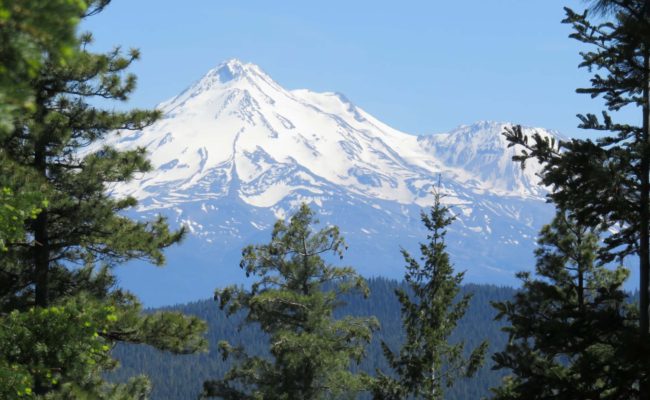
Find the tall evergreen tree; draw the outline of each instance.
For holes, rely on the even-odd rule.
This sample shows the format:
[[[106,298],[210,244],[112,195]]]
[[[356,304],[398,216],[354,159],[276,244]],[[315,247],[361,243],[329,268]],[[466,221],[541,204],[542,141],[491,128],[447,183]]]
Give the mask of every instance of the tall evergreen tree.
[[[496,400],[532,400],[553,399],[580,400],[613,399],[622,400],[638,398],[638,364],[634,361],[638,350],[634,345],[638,317],[634,308],[628,304],[626,294],[621,288],[629,272],[620,266],[612,270],[597,262],[596,252],[599,247],[599,231],[581,226],[565,213],[559,212],[550,225],[544,226],[538,239],[536,277],[527,272],[518,273],[524,285],[512,301],[493,303],[499,313],[496,318],[511,323],[503,329],[509,334],[509,342],[504,350],[494,355],[495,369],[510,369],[512,373],[499,388],[494,389]]]
[[[640,125],[616,122],[606,110],[599,119],[595,114],[579,115],[581,128],[604,132],[596,141],[574,139],[557,143],[546,141],[536,134],[530,142],[517,126],[505,132],[511,143],[523,145],[527,150],[516,159],[523,161],[534,156],[544,163],[543,183],[553,188],[550,198],[559,208],[569,211],[581,225],[616,229],[604,239],[606,244],[600,253],[601,260],[610,261],[633,254],[639,256],[639,350],[645,359],[650,352],[650,108],[650,4],[644,0],[599,0],[592,2],[601,15],[594,19],[589,11],[577,13],[567,8],[565,22],[574,27],[572,37],[590,46],[592,50],[581,53],[583,60],[580,66],[596,72],[591,80],[591,87],[577,90],[593,97],[602,96],[609,112],[615,112],[627,107],[639,108],[642,121]],[[641,399],[650,400],[650,362],[640,371]]]
[[[248,291],[237,286],[216,291],[215,300],[231,315],[241,310],[245,313],[245,324],[257,324],[269,337],[269,357],[249,356],[243,347],[233,347],[225,341],[219,345],[224,359],[233,358],[237,363],[222,380],[208,381],[204,383],[204,397],[216,397],[226,399],[305,400],[350,398],[366,388],[367,379],[350,371],[350,363],[360,361],[364,353],[364,348],[377,324],[375,318],[333,318],[333,312],[343,305],[339,296],[354,289],[367,293],[366,282],[349,267],[336,267],[324,262],[322,255],[330,253],[341,258],[345,245],[337,227],[330,226],[314,232],[312,226],[318,222],[307,205],[303,204],[296,214],[291,217],[288,224],[281,219],[275,224],[270,244],[249,246],[244,249],[241,264],[247,275],[258,278]]]
[[[28,83],[34,78],[46,57],[64,63],[72,51],[75,41],[75,27],[84,8],[83,2],[76,0],[6,0],[0,3],[0,139],[10,132],[13,117],[33,107],[34,92]],[[35,217],[44,199],[39,190],[38,180],[30,171],[12,164],[5,156],[4,152],[0,148],[0,251],[5,250],[5,241],[20,241],[24,234],[22,221],[30,217]]]
[[[80,0],[3,0],[0,4],[0,133],[5,133],[11,129],[12,115],[30,107],[34,94],[29,84],[30,79],[34,78],[46,57],[63,63],[73,50],[75,39],[75,29],[81,15],[85,9],[85,3]]]
[[[125,56],[119,48],[106,54],[96,54],[88,51],[92,36],[86,34],[75,40],[72,50],[63,63],[57,52],[43,51],[29,82],[30,106],[11,116],[12,130],[1,137],[2,167],[23,171],[38,182],[41,193],[47,201],[34,219],[30,214],[21,222],[27,235],[24,240],[6,240],[6,251],[0,253],[0,321],[2,325],[0,337],[0,375],[19,378],[7,389],[55,398],[142,398],[147,392],[146,381],[137,379],[126,385],[113,386],[103,381],[101,372],[115,366],[109,351],[116,342],[146,343],[162,349],[180,353],[199,351],[205,348],[204,323],[198,319],[171,312],[143,314],[136,297],[117,288],[111,270],[113,266],[130,259],[145,259],[160,265],[164,262],[163,249],[181,240],[184,231],[171,232],[163,218],[148,222],[136,222],[121,213],[136,203],[134,198],[117,199],[106,194],[110,184],[131,180],[136,173],[151,169],[143,149],[123,152],[107,147],[82,155],[84,148],[95,144],[110,132],[123,129],[141,129],[159,116],[157,111],[137,110],[122,112],[108,111],[95,106],[92,99],[125,100],[135,86],[135,77],[124,72],[138,57],[138,51],[131,51]],[[72,22],[97,13],[109,4],[109,0],[90,0],[76,3],[82,5]],[[44,7],[31,10],[35,13],[49,9],[46,2],[33,2]],[[5,388],[8,380],[0,379],[0,394]],[[18,351],[8,351],[8,344]],[[47,17],[56,20],[56,13]]]
[[[386,343],[382,343],[385,355],[392,370],[392,374],[379,371],[373,390],[374,400],[394,400],[410,398],[437,400],[444,398],[444,388],[452,386],[459,376],[472,376],[482,364],[487,347],[486,341],[471,351],[469,357],[465,359],[464,342],[449,344],[449,337],[467,310],[471,295],[466,295],[457,300],[464,272],[455,273],[447,252],[445,242],[446,229],[454,219],[448,208],[441,203],[441,195],[436,191],[434,204],[428,214],[422,212],[422,221],[429,231],[428,242],[420,245],[422,265],[404,249],[402,253],[407,264],[405,278],[409,290],[397,289],[396,294],[401,305],[401,311],[406,340],[399,353],[393,352]]]

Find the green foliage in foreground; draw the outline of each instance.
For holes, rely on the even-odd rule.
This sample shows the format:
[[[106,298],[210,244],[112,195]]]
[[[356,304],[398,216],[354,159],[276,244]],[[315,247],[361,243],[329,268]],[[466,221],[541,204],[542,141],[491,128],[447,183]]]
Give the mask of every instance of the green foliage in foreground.
[[[4,138],[11,131],[14,118],[21,113],[34,109],[35,88],[29,84],[37,76],[45,61],[64,64],[72,55],[75,42],[75,29],[87,5],[81,0],[2,0],[0,4],[0,139]],[[0,147],[0,251],[6,250],[6,242],[20,241],[24,236],[23,220],[33,219],[46,203],[40,186],[31,172],[15,165],[6,156],[5,152]]]
[[[581,53],[582,67],[594,72],[590,87],[576,90],[594,97],[603,96],[607,109],[600,118],[593,114],[579,115],[581,128],[602,132],[596,140],[574,139],[554,143],[539,136],[525,137],[519,126],[504,132],[511,145],[520,144],[525,149],[514,159],[523,163],[531,157],[543,163],[542,182],[553,189],[548,198],[563,212],[542,231],[535,279],[529,274],[520,274],[525,288],[512,302],[499,303],[500,317],[511,321],[508,329],[511,339],[507,348],[494,357],[498,368],[511,368],[514,374],[495,390],[498,399],[648,399],[650,395],[647,378],[649,369],[648,278],[650,271],[649,235],[650,185],[648,181],[650,170],[650,126],[648,116],[650,108],[650,11],[646,0],[591,1],[602,14],[594,15],[590,9],[580,13],[567,8],[565,21],[573,30],[571,37],[587,45],[589,50]],[[629,308],[621,286],[628,274],[623,268],[607,269],[600,263],[617,261],[632,254],[639,255],[639,311]],[[616,122],[612,114],[624,108],[636,108],[643,117],[641,126]],[[598,236],[603,231],[607,232],[601,242]]]
[[[151,388],[140,377],[123,384],[112,384],[104,381],[101,377],[102,371],[113,368],[116,362],[110,357],[111,342],[100,333],[112,331],[119,322],[115,307],[102,304],[84,296],[80,296],[47,308],[32,308],[26,312],[13,311],[3,318],[0,333],[0,352],[3,356],[0,360],[0,398],[7,399],[29,397],[36,393],[32,390],[37,381],[48,393],[46,399],[94,398],[99,399],[120,399],[143,398]],[[135,397],[125,397],[129,393]]]
[[[20,112],[33,108],[35,92],[29,82],[38,75],[38,72],[46,60],[62,63],[66,62],[74,51],[76,26],[88,5],[82,0],[1,0],[0,5],[0,137],[11,129],[13,116]]]
[[[74,44],[74,30],[85,7],[84,1],[79,0],[2,0],[0,4],[0,140],[11,131],[13,118],[20,113],[32,110],[34,106],[35,89],[28,84],[35,77],[47,58],[63,64],[72,51]],[[20,241],[24,235],[22,221],[37,214],[44,199],[36,184],[25,182],[24,176],[30,171],[17,168],[7,158],[2,149],[0,151],[0,251],[6,250],[5,242],[10,241]]]
[[[102,11],[111,0],[0,0],[0,397],[9,399],[27,397],[46,399],[143,399],[150,389],[146,379],[139,377],[117,386],[104,381],[102,374],[116,366],[109,352],[117,342],[146,344],[175,353],[197,352],[205,349],[205,323],[172,311],[144,315],[136,297],[117,288],[111,267],[132,259],[144,259],[160,265],[164,263],[163,249],[181,240],[184,231],[171,231],[162,217],[151,221],[135,221],[123,216],[123,211],[137,204],[134,198],[114,198],[107,194],[109,185],[130,180],[137,173],[151,169],[143,149],[121,152],[98,144],[107,134],[120,129],[140,129],[155,121],[160,112],[147,110],[115,111],[96,106],[96,97],[124,102],[135,88],[135,77],[125,72],[138,57],[138,51],[123,52],[119,49],[103,54],[90,52],[91,34],[76,35],[77,24],[81,19]]]
[[[449,343],[449,338],[457,326],[459,321],[467,312],[471,295],[466,294],[458,299],[464,273],[455,273],[447,252],[445,242],[446,229],[454,220],[447,207],[441,204],[441,195],[436,191],[434,204],[428,213],[422,212],[422,220],[429,232],[426,243],[420,245],[422,265],[404,249],[402,253],[407,264],[405,278],[409,290],[401,289],[395,290],[401,307],[402,321],[406,335],[406,340],[397,354],[386,342],[382,343],[383,351],[396,378],[379,371],[373,390],[373,398],[379,400],[399,400],[407,398],[436,400],[444,398],[444,389],[452,387],[456,379],[460,376],[472,377],[482,364],[488,344],[484,341],[465,358],[464,350],[465,342]]]
[[[543,228],[538,241],[536,273],[535,278],[529,273],[519,273],[524,286],[512,301],[494,303],[499,312],[498,318],[510,322],[505,329],[510,339],[506,348],[494,355],[495,368],[512,370],[512,374],[495,391],[496,400],[591,399],[624,400],[638,398],[638,365],[634,361],[641,348],[634,344],[637,330],[637,310],[631,306],[622,286],[629,272],[622,267],[608,269],[595,261],[599,242],[598,232],[579,225],[564,213],[559,213],[551,224]]]
[[[354,398],[355,394],[366,388],[367,379],[349,370],[351,361],[359,362],[364,357],[364,348],[377,324],[373,317],[347,317],[335,320],[333,312],[342,306],[341,296],[355,289],[367,294],[366,282],[351,267],[335,267],[325,262],[321,256],[330,253],[341,257],[345,246],[337,227],[330,226],[314,232],[313,225],[318,223],[309,207],[303,204],[287,223],[281,219],[275,224],[270,244],[250,246],[244,249],[241,266],[247,275],[257,278],[249,290],[234,286],[218,291],[215,296],[221,309],[232,315],[241,310],[245,315],[245,324],[256,324],[268,337],[268,357],[251,356],[245,346],[234,347],[225,341],[220,342],[219,348],[224,360],[235,359],[235,364],[222,379],[206,381],[203,396],[227,399],[260,399],[270,400]]]
[[[33,191],[27,191],[21,190],[17,193],[12,190],[10,186],[0,186],[0,251],[7,251],[6,242],[16,242],[21,241],[24,237],[23,221],[28,220],[34,220],[42,210],[41,206],[47,206],[47,202],[40,193]],[[0,171],[5,168],[0,167]]]
[[[650,127],[650,3],[645,0],[591,0],[593,8],[578,12],[565,7],[566,17],[563,22],[572,27],[571,38],[578,40],[586,49],[580,53],[582,61],[579,66],[588,70],[592,75],[589,86],[577,89],[578,93],[602,98],[606,107],[601,116],[591,113],[579,114],[580,128],[596,132],[595,139],[573,139],[555,142],[536,134],[529,138],[523,135],[520,127],[508,129],[505,134],[511,145],[520,145],[524,148],[514,159],[523,163],[532,157],[543,164],[542,183],[552,189],[549,198],[558,208],[569,213],[570,217],[582,226],[607,231],[598,250],[599,259],[604,262],[619,262],[623,257],[638,256],[639,288],[636,346],[621,338],[605,343],[619,353],[632,346],[641,363],[635,363],[638,393],[628,398],[650,399]],[[563,353],[572,360],[586,355],[584,348],[575,348]],[[625,382],[621,394],[612,393],[612,398],[625,398]],[[602,355],[593,360],[594,365],[604,365]],[[584,397],[597,388],[584,386]],[[548,377],[550,387],[557,383],[556,377]],[[597,396],[609,396],[609,390],[605,391]],[[593,321],[590,316],[585,316],[583,322]],[[629,112],[634,113],[639,117],[634,121]],[[612,378],[621,371],[610,374]],[[539,335],[543,330],[531,334]]]

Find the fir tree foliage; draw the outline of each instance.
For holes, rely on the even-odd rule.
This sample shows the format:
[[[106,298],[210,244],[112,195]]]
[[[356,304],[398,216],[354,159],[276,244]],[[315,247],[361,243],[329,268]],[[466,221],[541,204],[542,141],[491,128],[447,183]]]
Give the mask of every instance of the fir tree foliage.
[[[594,114],[579,114],[580,128],[613,133],[601,136],[597,140],[583,139],[572,139],[558,142],[535,134],[531,137],[526,137],[519,126],[507,128],[504,134],[512,146],[518,144],[525,148],[514,160],[524,163],[528,158],[536,158],[544,164],[543,183],[553,188],[550,199],[561,208],[573,212],[580,222],[592,226],[600,225],[605,228],[618,223],[621,229],[606,239],[607,246],[601,255],[608,260],[639,252],[641,183],[642,176],[641,163],[644,156],[644,135],[645,127],[616,122],[608,111],[618,111],[626,106],[646,107],[643,93],[648,81],[644,69],[645,43],[650,41],[650,21],[644,20],[646,2],[641,0],[627,1],[596,2],[599,8],[613,7],[618,10],[613,21],[592,24],[588,10],[578,13],[566,7],[566,18],[563,22],[571,25],[574,30],[572,38],[593,46],[594,50],[581,53],[583,61],[579,66],[595,72],[590,87],[577,89],[577,93],[585,93],[593,97],[602,96],[609,110],[603,111],[601,118]]]
[[[11,115],[11,130],[0,137],[0,170],[12,172],[0,178],[3,189],[3,206],[16,202],[15,212],[4,206],[1,218],[10,210],[11,221],[0,220],[0,229],[5,230],[4,252],[0,253],[0,336],[5,346],[12,340],[19,351],[0,351],[0,375],[14,378],[0,380],[0,393],[30,394],[46,398],[143,398],[150,389],[145,378],[137,378],[125,384],[113,385],[104,382],[102,373],[116,366],[109,354],[116,342],[142,343],[177,353],[189,353],[205,349],[205,324],[196,318],[172,312],[144,314],[136,297],[118,288],[112,273],[112,267],[129,260],[143,259],[161,266],[164,262],[163,250],[182,239],[184,230],[172,231],[162,217],[149,221],[132,221],[122,213],[136,204],[135,199],[109,197],[109,185],[130,180],[138,173],[151,170],[143,149],[122,152],[96,144],[106,135],[116,130],[141,129],[157,119],[159,111],[137,110],[119,112],[98,107],[93,99],[126,100],[135,87],[135,77],[125,72],[139,54],[134,50],[125,53],[118,48],[106,54],[92,53],[92,35],[84,33],[74,40],[63,60],[59,51],[40,50],[38,62],[31,63],[25,91],[30,105]],[[56,21],[74,22],[102,11],[109,0],[82,1],[73,18],[64,13],[69,9],[53,10],[43,1],[0,2],[0,31],[10,25],[2,24],[3,9],[26,11],[35,21]],[[40,196],[21,212],[15,189],[22,182],[33,182]],[[52,15],[38,14],[50,10]]]
[[[552,223],[542,229],[538,241],[536,272],[535,278],[528,272],[518,273],[523,285],[512,301],[492,303],[498,311],[497,320],[507,320],[510,325],[503,328],[510,338],[505,350],[494,354],[495,368],[512,370],[512,375],[506,378],[501,387],[493,389],[497,400],[534,399],[638,399],[638,366],[634,362],[638,349],[634,341],[637,330],[637,312],[629,303],[622,286],[629,273],[622,265],[610,270],[596,260],[599,246],[599,230],[581,226],[566,213],[559,212]]]
[[[504,133],[512,145],[519,144],[525,149],[516,159],[522,162],[529,158],[536,158],[545,164],[542,182],[552,188],[550,199],[557,207],[570,213],[582,225],[604,229],[615,228],[603,239],[606,245],[599,249],[599,259],[609,262],[631,255],[639,255],[639,359],[648,359],[650,338],[650,4],[644,0],[600,0],[591,2],[596,15],[589,10],[579,13],[567,8],[564,22],[571,25],[574,31],[571,37],[589,46],[590,50],[582,52],[582,67],[593,73],[590,87],[578,89],[579,93],[603,98],[607,108],[600,117],[594,114],[578,115],[582,128],[600,132],[598,140],[576,139],[554,143],[534,134],[531,139],[522,134],[520,127],[509,129]],[[640,113],[640,124],[617,122],[612,113],[625,109],[636,108]],[[639,372],[642,400],[650,399],[650,365],[646,362]]]
[[[268,357],[248,355],[244,347],[221,342],[219,346],[224,359],[233,359],[237,364],[220,380],[207,381],[204,385],[204,397],[216,397],[226,399],[304,400],[319,399],[352,398],[366,388],[367,378],[350,371],[351,362],[359,363],[364,355],[365,344],[370,341],[372,333],[378,326],[374,317],[344,317],[336,320],[332,313],[344,305],[340,296],[353,290],[367,294],[367,283],[350,267],[335,267],[323,259],[328,253],[341,258],[346,247],[337,227],[331,225],[315,232],[313,226],[317,223],[312,210],[304,203],[288,222],[280,220],[275,224],[269,244],[247,246],[242,253],[241,267],[248,277],[256,278],[249,291],[235,286],[216,291],[215,298],[230,316],[240,311],[245,313],[245,325],[257,325],[269,338]]]
[[[0,140],[11,131],[12,119],[20,113],[33,109],[34,92],[29,83],[36,76],[46,57],[54,62],[65,63],[70,56],[75,42],[74,30],[81,14],[85,8],[85,2],[78,0],[5,0],[0,3]],[[20,241],[25,235],[22,223],[25,219],[35,217],[44,201],[37,178],[27,170],[11,163],[0,147],[0,251],[6,250],[6,241]]]
[[[49,203],[34,221],[28,221],[26,229],[34,240],[28,244],[10,245],[9,257],[28,261],[32,270],[36,305],[46,306],[51,299],[48,297],[50,272],[54,270],[64,271],[63,263],[105,262],[111,265],[135,258],[145,259],[161,264],[164,260],[161,250],[179,240],[184,231],[171,232],[163,219],[150,222],[135,222],[118,213],[136,204],[133,198],[115,199],[106,194],[109,184],[130,180],[137,172],[145,172],[150,169],[143,149],[121,152],[107,147],[81,157],[83,148],[98,141],[111,131],[122,129],[140,129],[154,121],[159,115],[158,111],[138,110],[119,112],[100,109],[88,103],[94,96],[123,101],[134,88],[135,77],[123,73],[138,56],[137,50],[125,55],[118,49],[106,54],[96,54],[87,50],[92,38],[86,33],[79,41],[79,49],[65,65],[46,62],[32,82],[36,94],[33,112],[24,114],[14,119],[14,130],[3,142],[3,149],[10,160],[35,171],[46,184],[45,193]]]
[[[406,336],[405,341],[398,353],[394,352],[386,343],[382,343],[384,353],[392,370],[392,374],[378,371],[373,393],[375,399],[444,399],[444,389],[451,387],[457,378],[472,376],[482,364],[487,347],[487,342],[483,342],[470,352],[466,359],[464,342],[450,343],[448,339],[467,310],[471,296],[467,294],[457,299],[464,273],[460,272],[456,273],[446,251],[445,237],[447,227],[455,220],[448,207],[441,203],[442,195],[436,190],[434,204],[428,213],[422,213],[422,221],[429,232],[426,243],[420,244],[422,265],[404,249],[402,253],[407,264],[405,278],[407,289],[397,289],[396,293],[401,307],[402,321]]]
[[[113,330],[118,320],[115,307],[101,303],[87,296],[80,296],[67,300],[59,305],[43,308],[31,308],[28,312],[13,311],[3,318],[0,333],[0,352],[4,355],[0,360],[0,395],[3,399],[24,398],[32,398],[35,383],[39,381],[42,389],[48,389],[47,399],[94,398],[108,398],[112,399],[141,398],[149,391],[148,385],[140,385],[140,396],[132,397],[120,397],[110,395],[120,391],[133,390],[132,386],[143,379],[137,378],[124,385],[117,385],[104,382],[101,377],[102,372],[115,366],[116,362],[109,356],[113,344],[98,333]]]
[[[6,134],[11,128],[12,115],[33,107],[33,98],[35,94],[29,84],[30,80],[36,76],[45,59],[64,63],[73,53],[75,38],[75,28],[87,5],[83,0],[3,0],[0,4],[0,135]]]

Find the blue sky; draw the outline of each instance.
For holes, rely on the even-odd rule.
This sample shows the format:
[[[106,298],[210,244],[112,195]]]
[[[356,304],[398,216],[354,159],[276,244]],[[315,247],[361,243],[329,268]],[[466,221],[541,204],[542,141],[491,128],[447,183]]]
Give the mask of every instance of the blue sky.
[[[458,125],[481,120],[509,121],[558,130],[569,137],[578,134],[576,112],[599,112],[602,103],[575,93],[575,87],[588,85],[589,73],[578,69],[580,44],[568,38],[570,28],[560,23],[564,15],[563,5],[582,10],[586,4],[580,0],[554,1],[532,0],[398,1],[259,1],[188,0],[184,2],[165,0],[115,0],[106,11],[85,21],[83,29],[94,32],[97,50],[109,49],[114,45],[140,48],[143,59],[131,70],[139,76],[138,88],[128,106],[150,107],[175,95],[210,69],[226,59],[235,58],[260,65],[271,77],[288,89],[306,88],[317,91],[339,91],[355,103],[391,126],[409,133],[422,134],[446,131]]]

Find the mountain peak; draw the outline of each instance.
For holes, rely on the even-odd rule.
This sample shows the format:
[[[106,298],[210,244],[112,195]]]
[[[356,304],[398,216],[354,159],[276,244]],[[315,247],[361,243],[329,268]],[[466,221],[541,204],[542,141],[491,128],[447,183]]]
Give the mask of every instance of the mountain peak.
[[[452,206],[460,221],[450,232],[450,243],[464,259],[459,259],[459,265],[473,266],[473,276],[502,276],[509,267],[521,269],[523,254],[531,255],[537,228],[553,214],[544,201],[545,191],[537,185],[540,166],[532,160],[524,171],[511,160],[515,148],[508,148],[501,134],[501,123],[481,122],[443,134],[420,138],[394,129],[357,107],[340,93],[284,89],[255,65],[232,59],[217,66],[176,97],[159,106],[165,117],[146,128],[123,135],[111,135],[104,143],[122,150],[146,148],[154,169],[138,180],[118,184],[110,189],[114,196],[130,195],[141,201],[137,213],[163,215],[188,229],[191,246],[170,261],[184,271],[170,276],[169,287],[176,287],[182,275],[192,289],[213,281],[214,265],[236,265],[241,255],[240,248],[259,239],[261,232],[268,232],[277,218],[283,218],[302,203],[311,204],[326,224],[340,225],[359,257],[351,263],[370,266],[362,273],[375,274],[394,270],[401,256],[394,249],[399,240],[416,242],[418,233],[426,235],[419,223],[421,208],[432,205],[435,185],[441,175],[446,204]],[[199,267],[187,274],[188,260]],[[86,151],[99,151],[99,145]]]
[[[211,70],[204,76],[212,78],[217,77],[221,83],[225,83],[235,79],[239,78],[245,74],[247,67],[252,64],[246,64],[237,59],[230,59],[220,64],[215,68]]]
[[[143,192],[139,200],[156,197],[172,204],[174,195],[219,197],[236,191],[240,200],[257,207],[272,207],[293,196],[314,197],[344,192],[369,198],[408,204],[427,205],[431,200],[429,186],[441,172],[458,185],[458,191],[525,197],[542,197],[532,164],[524,172],[511,161],[513,149],[508,148],[502,133],[504,123],[484,121],[460,127],[446,134],[420,138],[395,130],[358,108],[340,92],[318,93],[303,89],[288,91],[276,83],[255,64],[230,59],[217,66],[185,91],[159,108],[166,114],[164,119],[139,133],[138,137],[123,139],[124,146],[139,145],[149,148],[152,163],[160,168],[147,177],[146,181],[124,186],[125,193]],[[161,187],[172,193],[159,193]]]
[[[212,81],[216,79],[221,83],[225,83],[245,77],[256,76],[266,76],[259,66],[251,63],[245,63],[238,59],[234,58],[223,62],[216,67],[212,69],[205,75],[204,79],[208,79]]]
[[[234,58],[225,61],[208,71],[205,75],[188,87],[180,94],[166,101],[159,104],[158,108],[168,113],[180,106],[197,106],[194,100],[191,105],[186,103],[192,99],[207,98],[220,95],[226,90],[230,88],[246,88],[255,87],[258,91],[262,86],[280,88],[260,67],[252,63],[246,63]]]

